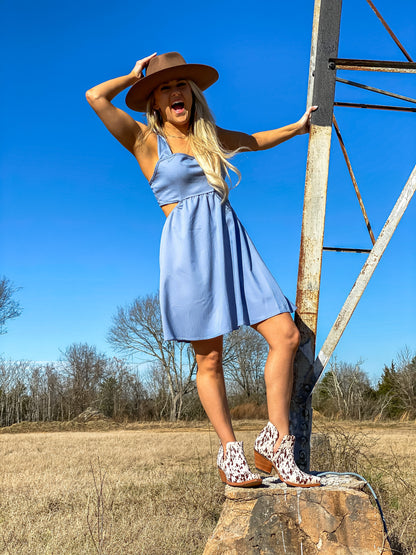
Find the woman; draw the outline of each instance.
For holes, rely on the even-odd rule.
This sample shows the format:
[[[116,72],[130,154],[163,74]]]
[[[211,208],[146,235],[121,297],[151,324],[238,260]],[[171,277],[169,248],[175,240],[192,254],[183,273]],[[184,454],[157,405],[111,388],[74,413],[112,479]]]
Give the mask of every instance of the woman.
[[[296,308],[282,293],[228,202],[228,186],[225,180],[231,170],[239,173],[228,160],[238,150],[254,151],[271,148],[292,137],[309,131],[310,108],[298,122],[281,128],[251,135],[222,129],[216,126],[202,92],[219,78],[215,68],[199,64],[187,64],[179,53],[157,54],[140,59],[128,75],[109,80],[89,90],[86,94],[88,101],[108,129],[136,158],[167,218],[162,233],[160,249],[160,303],[165,340],[190,341],[195,351],[198,369],[196,381],[201,402],[220,439],[220,445],[217,463],[222,481],[233,486],[255,486],[261,484],[260,475],[251,473],[244,455],[242,442],[237,442],[233,430],[226,396],[222,364],[223,335],[242,325],[250,325],[265,338],[270,348],[265,368],[269,422],[255,441],[255,464],[259,469],[270,473],[273,466],[282,480],[291,485],[307,487],[319,485],[319,479],[302,472],[296,466],[293,455],[294,437],[289,434],[289,409],[292,386],[292,370],[294,357],[299,344],[299,334],[290,314]],[[136,121],[110,102],[116,95],[131,85],[125,101],[131,109],[146,113],[148,125]]]

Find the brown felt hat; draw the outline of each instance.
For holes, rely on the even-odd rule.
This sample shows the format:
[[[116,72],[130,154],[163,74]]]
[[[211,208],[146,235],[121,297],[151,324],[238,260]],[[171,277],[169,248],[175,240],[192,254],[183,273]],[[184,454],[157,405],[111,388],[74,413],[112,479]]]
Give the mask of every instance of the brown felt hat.
[[[145,112],[148,98],[154,89],[163,83],[175,79],[188,79],[194,81],[201,90],[204,90],[216,82],[219,76],[217,70],[210,66],[199,64],[188,64],[180,54],[176,52],[171,52],[156,56],[150,60],[146,72],[146,76],[142,78],[132,86],[126,96],[126,105],[133,110],[141,112]]]

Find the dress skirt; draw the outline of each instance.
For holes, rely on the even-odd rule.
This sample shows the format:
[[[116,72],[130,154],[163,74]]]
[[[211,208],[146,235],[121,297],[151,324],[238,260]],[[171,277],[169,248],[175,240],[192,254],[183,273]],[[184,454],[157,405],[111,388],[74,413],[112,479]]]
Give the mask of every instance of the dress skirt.
[[[260,256],[249,236],[228,201],[221,205],[221,197],[214,191],[190,196],[180,201],[167,218],[162,231],[160,250],[160,305],[165,340],[190,341],[208,339],[228,333],[242,325],[252,325],[280,313],[296,311],[296,307],[285,296]]]

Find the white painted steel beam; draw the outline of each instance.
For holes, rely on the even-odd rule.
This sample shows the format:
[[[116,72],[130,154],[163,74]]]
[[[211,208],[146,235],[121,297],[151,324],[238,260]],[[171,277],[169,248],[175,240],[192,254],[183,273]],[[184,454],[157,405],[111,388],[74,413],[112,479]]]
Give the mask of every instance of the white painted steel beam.
[[[410,201],[416,189],[416,165],[410,176],[373,247],[361,271],[331,329],[324,343],[314,364],[314,376],[317,381],[325,368],[349,321],[392,236]]]

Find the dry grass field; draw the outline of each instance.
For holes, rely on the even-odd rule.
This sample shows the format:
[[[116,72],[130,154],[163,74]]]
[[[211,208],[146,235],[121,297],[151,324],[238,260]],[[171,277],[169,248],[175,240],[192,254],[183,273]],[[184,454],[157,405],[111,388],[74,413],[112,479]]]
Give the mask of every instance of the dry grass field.
[[[0,553],[15,555],[140,555],[184,555],[201,553],[220,513],[223,500],[223,488],[215,467],[218,442],[214,433],[207,423],[164,425],[154,423],[129,425],[104,431],[76,431],[36,432],[23,424],[14,428],[13,432],[24,431],[29,433],[3,433],[11,430],[2,429],[0,435]],[[377,490],[396,546],[403,545],[403,553],[416,553],[415,488],[413,484],[416,474],[416,425],[412,423],[383,424],[332,423],[316,419],[316,431],[329,436],[331,443],[331,453],[315,453],[314,462],[318,470],[349,470],[363,472]],[[236,421],[237,438],[244,441],[249,463],[253,464],[252,445],[258,431],[265,425],[263,421]]]

